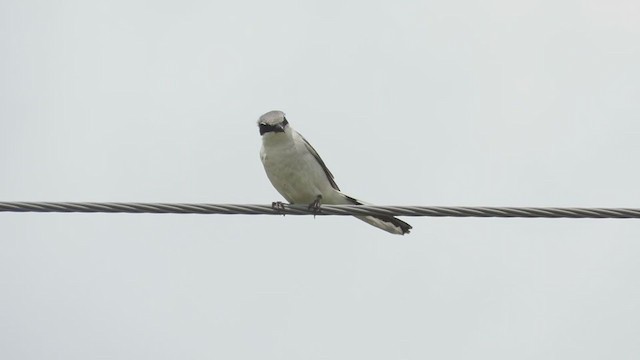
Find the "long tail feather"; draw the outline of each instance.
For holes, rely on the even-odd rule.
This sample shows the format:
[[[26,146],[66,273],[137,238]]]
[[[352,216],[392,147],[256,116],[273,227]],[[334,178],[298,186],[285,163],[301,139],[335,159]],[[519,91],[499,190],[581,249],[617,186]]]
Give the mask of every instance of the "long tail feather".
[[[393,234],[397,234],[402,235],[410,233],[410,229],[412,229],[412,226],[405,222],[394,217],[388,216],[389,217],[366,216],[355,216],[359,219],[381,229]]]
[[[379,228],[393,234],[397,234],[402,235],[410,233],[412,226],[405,222],[397,218],[390,216],[354,216],[357,218],[369,224]],[[350,202],[356,205],[365,205],[362,201],[356,199],[349,196],[345,195],[346,199]]]

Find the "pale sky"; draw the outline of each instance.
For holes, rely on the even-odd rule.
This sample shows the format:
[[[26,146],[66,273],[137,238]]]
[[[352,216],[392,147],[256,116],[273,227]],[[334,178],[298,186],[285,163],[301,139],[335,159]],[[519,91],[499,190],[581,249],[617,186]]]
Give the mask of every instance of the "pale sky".
[[[345,193],[379,205],[640,207],[640,2],[619,0],[553,1],[235,1],[64,1],[5,0],[0,3],[0,201],[74,201],[268,203],[282,199],[268,181],[258,157],[260,142],[256,120],[263,113],[278,108],[320,153]],[[640,355],[640,220],[402,218],[415,227],[409,236],[394,236],[349,217],[95,214],[0,214],[0,359],[637,359]]]

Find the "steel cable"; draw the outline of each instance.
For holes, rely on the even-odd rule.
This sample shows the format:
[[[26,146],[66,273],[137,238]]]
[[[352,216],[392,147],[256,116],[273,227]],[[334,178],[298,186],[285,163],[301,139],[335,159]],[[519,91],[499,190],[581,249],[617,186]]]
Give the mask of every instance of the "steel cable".
[[[143,213],[166,214],[216,214],[239,215],[366,215],[452,217],[491,217],[514,218],[640,218],[640,208],[587,208],[543,207],[450,207],[428,206],[384,206],[362,205],[323,205],[318,213],[314,213],[305,205],[286,205],[281,209],[276,209],[271,205],[237,204],[175,203],[131,203],[109,202],[0,202],[0,212],[31,212],[54,213]]]

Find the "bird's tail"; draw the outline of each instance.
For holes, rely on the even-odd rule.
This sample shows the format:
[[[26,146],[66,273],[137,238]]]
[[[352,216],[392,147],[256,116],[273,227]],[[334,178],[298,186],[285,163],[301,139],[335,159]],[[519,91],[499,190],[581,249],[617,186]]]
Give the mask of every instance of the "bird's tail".
[[[369,224],[379,228],[393,234],[397,234],[401,235],[408,234],[412,228],[412,226],[405,222],[395,217],[387,216],[372,215],[370,216],[354,216],[357,218]],[[351,203],[357,205],[365,205],[365,203],[349,196],[345,195],[346,199]]]

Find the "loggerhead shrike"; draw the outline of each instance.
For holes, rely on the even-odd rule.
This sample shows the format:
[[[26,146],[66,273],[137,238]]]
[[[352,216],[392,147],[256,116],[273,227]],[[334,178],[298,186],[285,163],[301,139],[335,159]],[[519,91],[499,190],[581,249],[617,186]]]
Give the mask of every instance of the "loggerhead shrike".
[[[310,209],[319,209],[320,203],[336,205],[361,205],[365,203],[342,193],[336,183],[332,174],[316,151],[303,136],[291,128],[283,112],[274,110],[266,113],[259,118],[258,123],[260,133],[262,137],[261,159],[268,177],[275,189],[288,201],[293,204],[309,204]],[[403,235],[410,232],[411,226],[405,222],[391,216],[355,216],[359,219],[390,233]]]

